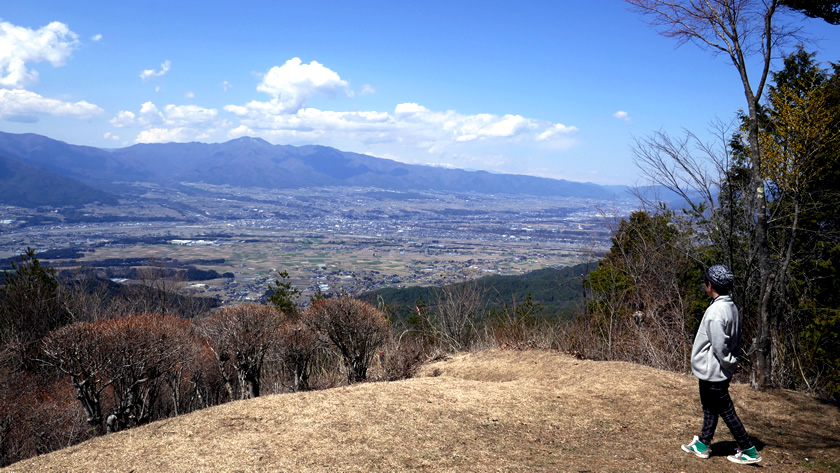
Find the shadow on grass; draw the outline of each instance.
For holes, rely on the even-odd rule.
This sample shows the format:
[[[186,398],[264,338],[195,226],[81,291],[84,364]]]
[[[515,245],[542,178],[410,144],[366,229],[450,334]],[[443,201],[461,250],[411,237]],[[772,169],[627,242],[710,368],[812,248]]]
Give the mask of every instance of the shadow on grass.
[[[723,441],[721,442],[716,442],[711,445],[712,451],[711,449],[710,457],[725,457],[729,455],[733,455],[739,447],[735,441]],[[763,441],[751,436],[752,443],[760,453],[764,449],[766,445]]]

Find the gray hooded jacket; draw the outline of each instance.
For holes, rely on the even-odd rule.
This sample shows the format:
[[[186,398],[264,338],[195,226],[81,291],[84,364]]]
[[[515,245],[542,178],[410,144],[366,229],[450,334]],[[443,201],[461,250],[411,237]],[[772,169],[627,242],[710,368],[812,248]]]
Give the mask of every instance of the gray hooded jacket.
[[[724,381],[731,378],[737,368],[737,357],[740,350],[741,340],[741,330],[738,310],[729,295],[723,295],[717,297],[704,313],[694,341],[691,359],[692,373],[700,379],[713,382]]]

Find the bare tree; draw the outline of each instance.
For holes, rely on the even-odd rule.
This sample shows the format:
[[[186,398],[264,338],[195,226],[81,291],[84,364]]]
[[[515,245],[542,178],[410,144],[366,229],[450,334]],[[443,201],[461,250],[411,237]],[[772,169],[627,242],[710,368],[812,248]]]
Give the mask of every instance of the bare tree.
[[[287,324],[281,329],[278,347],[278,353],[282,366],[293,375],[291,389],[295,392],[309,389],[309,380],[312,370],[312,363],[320,345],[317,334],[305,323],[298,322],[293,324]]]
[[[160,395],[160,388],[166,377],[183,359],[185,355],[184,345],[190,324],[186,320],[170,316],[147,314],[141,314],[99,323],[100,336],[107,344],[102,348],[107,351],[109,362],[107,368],[111,381],[115,402],[110,414],[106,420],[108,430],[112,432],[147,423],[153,419],[154,409]]]
[[[102,433],[103,424],[102,393],[113,382],[107,371],[110,361],[104,349],[105,341],[101,338],[96,322],[79,322],[51,332],[43,341],[43,360],[69,377],[81,405],[86,415],[88,424],[98,433]]]
[[[711,128],[719,141],[715,143],[705,142],[690,130],[685,130],[682,137],[676,137],[662,131],[656,132],[647,137],[636,139],[633,149],[635,164],[647,181],[658,184],[682,199],[692,211],[692,217],[699,219],[709,219],[718,207],[717,195],[730,162],[730,154],[728,143],[732,128],[718,120],[713,123]],[[640,189],[636,189],[633,193],[651,210],[658,209],[658,195],[649,196]]]
[[[384,344],[390,331],[390,325],[384,314],[369,304],[349,297],[339,297],[317,301],[302,316],[303,322],[322,334],[340,354],[348,371],[348,379],[351,383],[367,379],[367,371],[374,357]]]
[[[103,392],[110,388],[113,401],[107,420],[108,432],[149,422],[153,417],[153,410],[159,394],[159,388],[164,376],[181,360],[184,340],[182,335],[189,325],[188,321],[167,316],[141,314],[122,318],[95,322],[82,322],[70,325],[50,333],[43,341],[42,361],[69,376],[90,425],[101,433],[103,425]]]
[[[780,22],[777,14],[780,6],[779,0],[625,0],[647,17],[652,25],[658,27],[664,36],[674,38],[681,43],[691,42],[714,53],[726,55],[736,69],[739,75],[747,105],[746,121],[754,205],[754,236],[759,279],[757,334],[753,342],[754,359],[751,382],[754,387],[762,389],[769,386],[771,370],[770,315],[769,305],[774,286],[770,261],[768,233],[767,197],[763,177],[763,164],[759,136],[759,116],[760,102],[768,77],[775,48],[784,42],[797,37],[797,31]],[[750,66],[754,57],[758,57],[757,79],[750,74],[755,71]]]
[[[269,349],[277,342],[280,328],[284,323],[284,315],[274,307],[256,304],[246,304],[223,309],[216,314],[201,321],[200,328],[206,339],[208,345],[215,357],[231,397],[242,399],[258,397],[260,393],[263,366]],[[234,383],[239,385],[239,395],[235,396]]]

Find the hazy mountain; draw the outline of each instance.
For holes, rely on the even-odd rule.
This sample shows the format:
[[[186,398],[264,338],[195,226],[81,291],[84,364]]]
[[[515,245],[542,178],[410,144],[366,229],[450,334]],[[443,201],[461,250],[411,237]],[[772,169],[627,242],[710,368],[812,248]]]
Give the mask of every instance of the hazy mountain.
[[[111,194],[99,190],[76,180],[55,173],[43,167],[22,162],[12,158],[0,156],[0,203],[24,207],[55,206],[78,206],[93,202],[116,204],[118,199]]]
[[[72,145],[43,136],[35,134],[12,134],[0,132],[0,156],[11,157],[26,163],[43,167],[60,175],[92,183],[101,182],[109,182],[119,180],[140,181],[145,177],[144,170],[130,168],[126,160],[117,158],[110,151],[92,147]]]
[[[112,181],[143,181],[169,185],[181,182],[198,182],[245,187],[292,188],[315,186],[366,186],[397,190],[431,190],[455,192],[504,193],[604,199],[629,198],[623,186],[607,186],[519,175],[499,174],[406,164],[391,160],[314,145],[307,146],[273,145],[261,139],[246,137],[215,144],[191,143],[141,144],[114,150],[72,145],[33,134],[12,134],[0,132],[0,154],[34,165],[42,166],[58,174],[100,186]]]

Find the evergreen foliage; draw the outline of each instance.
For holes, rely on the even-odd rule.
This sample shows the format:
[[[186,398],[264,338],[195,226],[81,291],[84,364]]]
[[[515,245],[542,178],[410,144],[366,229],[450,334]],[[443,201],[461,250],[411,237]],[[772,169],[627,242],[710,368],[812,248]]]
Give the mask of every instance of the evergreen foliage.
[[[269,283],[269,287],[266,296],[266,301],[285,314],[290,317],[295,318],[299,315],[298,305],[296,299],[300,294],[299,290],[295,288],[289,279],[289,275],[287,271],[283,271],[279,273],[280,279],[275,279],[274,283]]]
[[[540,307],[535,316],[541,318],[572,318],[576,308],[582,307],[584,299],[583,277],[593,267],[589,262],[562,268],[546,268],[515,276],[488,276],[473,282],[456,283],[455,287],[475,284],[486,289],[484,305],[490,310],[503,310],[506,305],[523,303],[528,299]],[[387,288],[360,295],[360,299],[372,304],[379,303],[384,306],[391,317],[403,321],[410,321],[416,314],[416,307],[421,299],[427,303],[434,300],[439,288],[423,286],[414,286],[405,288]]]
[[[35,255],[35,249],[27,248],[25,254],[21,255],[19,263],[11,263],[12,270],[3,272],[4,280],[0,292],[0,349],[11,348],[14,353],[20,357],[19,362],[25,367],[30,365],[36,343],[49,332],[69,322],[69,315],[63,305],[61,292],[54,268],[42,265]]]

